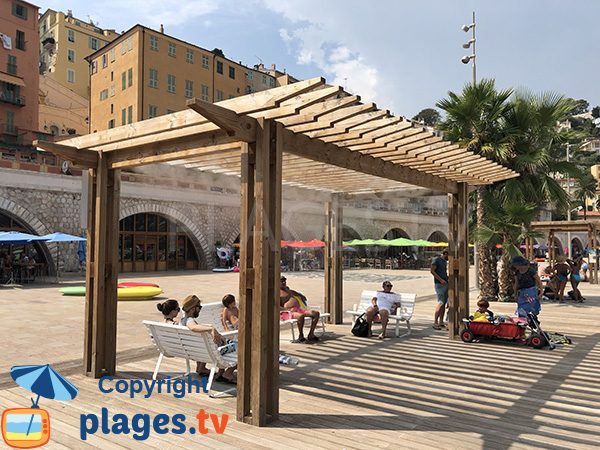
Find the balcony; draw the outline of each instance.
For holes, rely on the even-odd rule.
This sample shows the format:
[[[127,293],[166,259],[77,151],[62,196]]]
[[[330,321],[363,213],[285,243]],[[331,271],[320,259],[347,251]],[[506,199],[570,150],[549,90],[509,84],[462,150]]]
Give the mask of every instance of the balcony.
[[[0,135],[18,136],[18,127],[13,125],[4,123],[0,123]]]
[[[17,105],[22,107],[26,105],[26,100],[25,96],[21,95],[17,95],[14,91],[0,91],[0,102],[2,102]]]

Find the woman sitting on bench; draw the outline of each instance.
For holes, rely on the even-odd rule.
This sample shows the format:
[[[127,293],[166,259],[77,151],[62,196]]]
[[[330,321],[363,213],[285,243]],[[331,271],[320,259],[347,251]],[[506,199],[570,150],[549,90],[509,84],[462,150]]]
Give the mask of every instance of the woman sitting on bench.
[[[398,296],[390,290],[393,286],[390,281],[385,281],[382,283],[383,291],[377,291],[377,296],[372,298],[372,306],[369,307],[366,312],[366,317],[369,328],[368,338],[372,336],[372,323],[375,315],[380,314],[382,326],[382,331],[378,338],[379,339],[384,339],[386,335],[387,324],[388,324],[390,314],[395,314],[397,307],[399,306],[398,301]]]

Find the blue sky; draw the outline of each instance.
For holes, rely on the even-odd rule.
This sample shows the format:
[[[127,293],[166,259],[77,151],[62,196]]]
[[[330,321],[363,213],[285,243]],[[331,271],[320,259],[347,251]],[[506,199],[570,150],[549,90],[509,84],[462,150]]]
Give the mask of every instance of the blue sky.
[[[42,13],[48,8],[65,12],[69,9],[81,20],[91,19],[101,27],[124,31],[138,23],[157,30],[163,23],[165,33],[207,49],[221,48],[229,59],[251,66],[262,61],[268,68],[273,64],[301,80],[323,75],[329,84],[341,85],[349,92],[360,95],[363,102],[375,102],[380,109],[388,109],[398,116],[412,117],[422,109],[432,107],[450,91],[458,91],[471,80],[471,66],[459,60],[472,51],[461,47],[472,35],[461,30],[462,25],[471,23],[472,11],[476,13],[476,55],[477,78],[495,78],[499,88],[526,88],[535,93],[549,91],[588,101],[591,107],[600,105],[599,60],[594,49],[600,1],[594,0],[504,0],[500,1],[450,0],[431,0],[424,2],[401,0],[248,0],[244,1],[204,0],[143,0],[90,2],[81,0],[45,0],[36,2]]]

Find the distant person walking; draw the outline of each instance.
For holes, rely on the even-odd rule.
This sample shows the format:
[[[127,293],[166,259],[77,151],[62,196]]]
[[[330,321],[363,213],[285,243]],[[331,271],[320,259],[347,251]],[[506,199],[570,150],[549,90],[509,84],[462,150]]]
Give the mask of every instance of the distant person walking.
[[[437,305],[435,311],[433,328],[437,330],[448,328],[444,321],[444,315],[448,302],[448,276],[447,269],[449,252],[447,248],[442,251],[441,255],[434,258],[431,264],[430,271],[434,278],[434,285],[437,296]]]

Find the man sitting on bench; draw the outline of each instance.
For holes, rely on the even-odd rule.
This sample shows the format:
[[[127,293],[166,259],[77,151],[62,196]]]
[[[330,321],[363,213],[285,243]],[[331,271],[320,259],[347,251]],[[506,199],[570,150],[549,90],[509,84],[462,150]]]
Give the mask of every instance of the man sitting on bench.
[[[320,340],[314,333],[316,327],[320,316],[320,312],[315,310],[309,310],[302,307],[301,302],[305,305],[307,301],[305,296],[298,292],[290,289],[286,284],[286,277],[280,277],[280,310],[290,310],[282,313],[282,320],[296,319],[298,324],[299,332],[298,342],[315,341],[315,342]],[[303,334],[303,329],[305,317],[311,317],[312,319],[310,330],[306,339]]]

